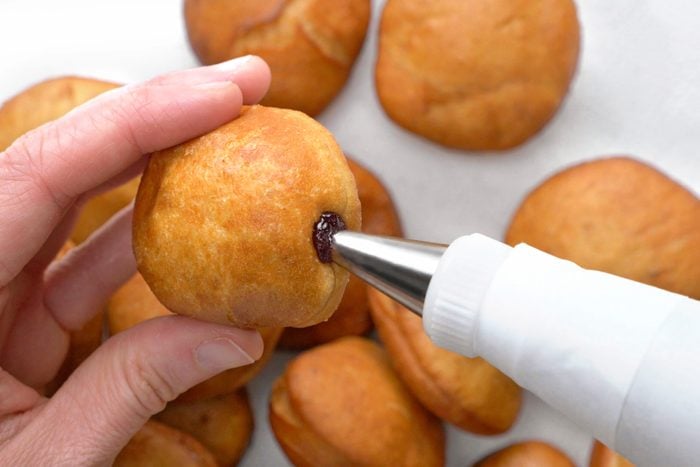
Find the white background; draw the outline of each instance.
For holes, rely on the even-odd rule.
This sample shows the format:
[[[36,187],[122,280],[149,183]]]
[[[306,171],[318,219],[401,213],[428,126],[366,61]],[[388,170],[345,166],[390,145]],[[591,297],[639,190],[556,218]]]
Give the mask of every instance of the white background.
[[[485,154],[448,150],[404,131],[384,116],[373,89],[373,67],[376,56],[376,30],[383,1],[373,1],[374,13],[364,48],[346,88],[319,119],[332,131],[347,152],[379,174],[395,196],[408,236],[446,243],[460,235],[477,231],[500,239],[522,197],[548,175],[570,164],[604,155],[629,154],[649,162],[698,193],[700,189],[700,159],[697,153],[700,140],[700,4],[690,0],[578,0],[583,42],[578,71],[565,104],[544,131],[520,148],[504,153]],[[57,75],[74,74],[123,82],[139,81],[165,71],[195,66],[198,62],[188,47],[179,0],[121,1],[49,0],[0,0],[0,101],[36,82]],[[448,465],[463,466],[514,440],[541,438],[560,446],[581,465],[586,464],[591,440],[573,425],[529,394],[517,425],[506,436],[480,438],[448,428]],[[256,411],[256,434],[244,461],[243,466],[287,465],[268,428],[266,403],[270,385],[292,355],[281,352],[250,387]]]

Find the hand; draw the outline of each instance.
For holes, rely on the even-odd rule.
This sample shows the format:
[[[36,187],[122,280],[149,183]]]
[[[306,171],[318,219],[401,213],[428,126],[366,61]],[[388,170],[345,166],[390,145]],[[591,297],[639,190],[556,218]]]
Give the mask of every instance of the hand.
[[[0,156],[0,465],[80,465],[109,463],[146,420],[182,392],[224,370],[250,363],[261,356],[262,344],[259,334],[177,316],[151,320],[109,339],[79,367],[50,400],[36,392],[55,376],[68,349],[68,332],[80,329],[102,306],[106,299],[136,271],[131,246],[131,208],[125,208],[90,238],[59,261],[51,262],[66,240],[83,201],[133,177],[145,167],[147,153],[166,148],[212,130],[239,115],[242,103],[255,103],[264,95],[270,82],[269,68],[257,57],[245,57],[214,66],[176,72],[105,93],[66,115],[21,137]]]

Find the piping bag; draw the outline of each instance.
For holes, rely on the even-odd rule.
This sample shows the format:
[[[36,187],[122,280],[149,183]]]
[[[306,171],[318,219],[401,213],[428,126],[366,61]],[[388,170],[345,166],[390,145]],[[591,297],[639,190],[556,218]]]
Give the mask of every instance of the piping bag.
[[[426,333],[436,345],[471,358],[480,356],[604,443],[641,466],[700,466],[700,301],[605,273],[586,269],[523,244],[512,247],[477,233],[459,238],[449,246],[345,231],[335,233],[332,240],[332,260],[421,316]]]

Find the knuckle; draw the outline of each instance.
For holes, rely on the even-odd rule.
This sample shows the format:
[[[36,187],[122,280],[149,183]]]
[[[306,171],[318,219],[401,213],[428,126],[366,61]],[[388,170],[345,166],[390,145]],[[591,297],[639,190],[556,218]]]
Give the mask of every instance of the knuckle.
[[[157,124],[157,121],[150,110],[153,106],[154,99],[156,99],[151,88],[145,85],[137,85],[135,86],[127,86],[122,90],[123,94],[116,100],[113,105],[106,107],[104,117],[116,131],[118,137],[126,141],[128,145],[135,148],[141,153],[147,152],[145,149],[138,132],[137,128],[149,127]]]
[[[45,138],[42,133],[33,130],[14,141],[6,150],[1,160],[2,166],[3,178],[11,182],[29,181],[33,178],[36,171],[41,165],[41,158],[34,155],[38,152],[42,152],[44,146]],[[30,149],[30,144],[37,149],[33,151]]]
[[[177,397],[179,393],[164,375],[156,368],[152,365],[138,358],[135,358],[128,362],[124,371],[124,381],[125,381],[131,396],[130,401],[133,405],[131,408],[138,416],[147,417],[164,409],[166,404]]]
[[[21,204],[37,194],[47,196],[60,206],[64,205],[70,197],[49,183],[47,174],[51,159],[61,159],[62,139],[56,130],[55,125],[50,123],[30,131],[14,141],[12,145],[5,150],[0,159],[0,179],[4,182],[0,196],[8,201]],[[65,137],[72,138],[69,133]]]
[[[147,85],[156,86],[161,86],[170,84],[172,81],[172,75],[176,76],[180,73],[176,72],[171,72],[173,73],[168,73],[156,76],[151,78],[145,82]]]

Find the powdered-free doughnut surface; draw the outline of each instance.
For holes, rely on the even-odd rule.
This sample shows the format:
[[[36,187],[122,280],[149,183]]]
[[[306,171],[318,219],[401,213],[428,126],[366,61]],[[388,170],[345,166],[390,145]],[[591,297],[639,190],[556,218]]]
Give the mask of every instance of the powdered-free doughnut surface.
[[[355,182],[342,152],[330,133],[313,119],[296,111],[255,106],[245,108],[240,117],[210,133],[173,148],[153,154],[141,181],[134,213],[134,249],[139,270],[158,299],[171,311],[209,321],[249,328],[312,325],[327,319],[339,304],[349,274],[337,265],[320,261],[312,241],[314,227],[323,212],[336,213],[350,230],[360,229],[360,207]]]
[[[387,114],[400,125],[409,130],[446,146],[472,150],[499,150],[519,145],[536,133],[551,119],[566,93],[576,66],[579,47],[579,28],[574,4],[568,0],[388,0],[381,19],[376,77],[378,95]]]
[[[340,90],[346,81],[364,40],[370,13],[370,0],[185,0],[185,17],[190,44],[201,61],[206,64],[217,63],[234,57],[252,54],[260,56],[269,64],[272,74],[271,86],[262,104],[277,107],[292,108],[314,116],[326,107]]]

